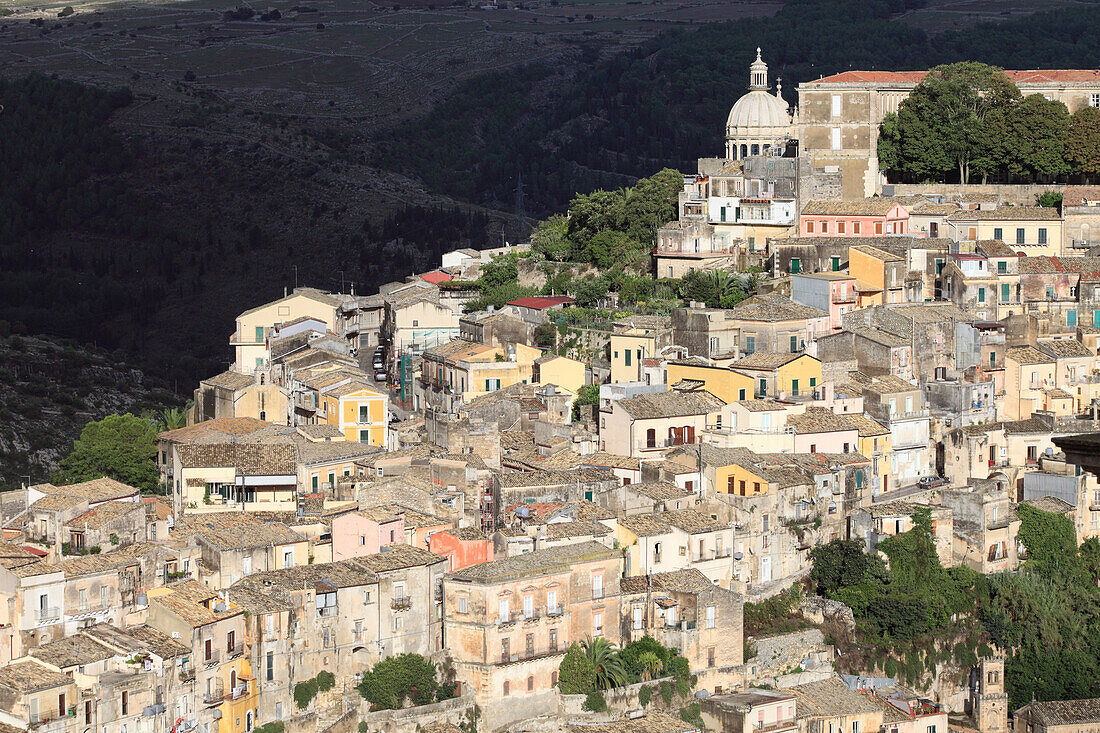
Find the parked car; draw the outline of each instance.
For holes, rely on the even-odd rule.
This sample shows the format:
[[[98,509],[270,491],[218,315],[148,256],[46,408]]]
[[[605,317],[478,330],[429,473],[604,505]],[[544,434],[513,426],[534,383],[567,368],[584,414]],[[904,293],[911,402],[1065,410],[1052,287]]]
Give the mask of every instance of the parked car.
[[[922,488],[932,488],[947,483],[945,478],[937,476],[923,476],[918,481],[918,486]]]
[[[377,369],[375,373],[375,380],[379,382],[384,382],[388,379],[388,375],[386,371],[381,369]]]

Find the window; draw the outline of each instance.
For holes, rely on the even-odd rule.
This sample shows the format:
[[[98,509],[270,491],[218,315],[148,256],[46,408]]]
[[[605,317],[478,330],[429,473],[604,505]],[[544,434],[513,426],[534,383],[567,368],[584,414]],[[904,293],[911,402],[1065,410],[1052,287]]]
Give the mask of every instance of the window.
[[[821,224],[821,233],[823,234],[827,234],[829,230],[828,227],[828,221],[822,221]]]
[[[759,380],[759,392],[760,396],[767,396],[767,381],[764,377]],[[764,418],[766,420],[771,416],[766,414],[765,413]]]
[[[506,597],[499,600],[499,622],[502,623],[509,621],[509,601]]]
[[[359,430],[359,443],[370,443],[370,430]]]
[[[1075,327],[1077,323],[1077,315],[1076,310],[1067,310],[1066,315],[1066,322],[1068,327]]]
[[[800,258],[791,258],[790,265],[790,274],[796,274],[800,273]],[[812,224],[810,230],[812,234]]]
[[[831,267],[832,271],[836,272],[840,270],[840,257],[831,257]],[[843,233],[843,223],[838,224],[839,229],[839,233]]]
[[[1010,293],[1010,288],[1009,284],[1001,284],[1000,289],[1001,290],[1000,299],[1002,303],[1009,301]]]
[[[1047,228],[1038,228],[1038,243],[1042,245],[1047,244]]]
[[[525,595],[523,598],[523,610],[525,619],[531,619],[534,615],[534,599],[532,595]]]
[[[882,235],[883,231],[883,222],[879,221],[876,221],[874,231],[876,235]]]
[[[458,599],[458,612],[462,614],[467,614],[467,598],[464,596],[460,596]]]
[[[506,680],[503,684],[503,696],[509,696],[510,692],[510,682]]]
[[[807,221],[806,224],[807,229],[807,233],[810,234],[814,233],[814,222],[812,221]]]
[[[129,699],[129,693],[125,690],[121,692],[121,714],[124,716],[128,715]],[[59,697],[59,704],[60,712],[64,712],[64,701],[65,703],[64,694]]]
[[[548,647],[549,651],[553,652],[557,651],[558,645],[558,632],[556,628],[549,629],[548,643]]]
[[[1025,228],[1016,228],[1016,244],[1025,244]]]
[[[745,350],[746,354],[750,355],[755,353],[755,336],[746,336]]]
[[[630,349],[626,349],[624,352],[625,366],[631,366],[631,361],[632,353]]]
[[[632,608],[632,629],[639,630],[643,628],[643,610],[639,605]]]
[[[796,335],[792,335],[789,340],[790,342],[790,352],[794,353],[798,351],[798,338]]]
[[[527,691],[534,691],[534,675],[528,677],[527,682]]]
[[[597,636],[602,636],[602,613],[594,613],[593,616],[593,635],[599,637]]]
[[[706,612],[705,621],[707,629],[711,629],[715,628],[715,617],[716,607],[712,605],[706,607]]]
[[[646,448],[655,448],[656,446],[655,429],[647,429],[646,436]]]
[[[839,127],[831,128],[831,149],[836,150],[841,149],[841,131]]]
[[[999,240],[1003,241],[1003,229],[1000,227],[995,227],[993,231],[993,240]]]
[[[837,222],[837,234],[845,234],[845,222],[841,220]],[[832,259],[836,260],[839,258],[834,258]]]
[[[842,112],[842,96],[839,94],[831,94],[831,116],[834,118],[840,117]]]
[[[799,379],[791,379],[791,391],[793,396],[798,396],[799,392]]]
[[[858,220],[853,223],[853,234],[858,235],[861,233],[861,224]]]
[[[997,262],[997,270],[998,274],[1005,274],[1007,271],[1007,262],[1002,260]]]
[[[274,657],[274,653],[270,651],[266,655],[266,681],[273,681]]]
[[[738,390],[738,401],[742,401],[746,399],[746,389],[742,388]]]
[[[1046,286],[1045,291],[1045,297],[1049,300],[1054,298],[1054,286]]]
[[[1100,93],[1091,93],[1090,98],[1089,105],[1094,108],[1100,108]]]
[[[603,595],[603,575],[592,575],[592,595],[593,599],[600,599]]]
[[[369,422],[369,405],[359,405],[359,423],[365,423]]]
[[[258,325],[255,329],[255,342],[262,342],[265,340],[264,335],[264,327]]]
[[[713,668],[715,665],[715,651],[716,651],[714,647],[708,647],[708,667]]]
[[[860,722],[857,720],[852,721],[852,733],[860,733]]]

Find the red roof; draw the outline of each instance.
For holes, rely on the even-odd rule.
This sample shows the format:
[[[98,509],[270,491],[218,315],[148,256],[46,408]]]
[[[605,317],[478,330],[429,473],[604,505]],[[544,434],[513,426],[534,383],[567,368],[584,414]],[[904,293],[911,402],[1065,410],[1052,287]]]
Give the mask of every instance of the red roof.
[[[32,554],[39,557],[46,557],[48,554],[48,552],[44,550],[30,546],[25,545],[21,548]]]
[[[846,71],[809,82],[807,84],[826,83],[870,83],[906,85],[919,83],[929,71]],[[1017,84],[1026,83],[1072,83],[1100,81],[1100,70],[1080,69],[1064,69],[1060,70],[1006,70],[1005,73],[1011,81]]]
[[[575,302],[574,298],[567,296],[530,296],[511,301],[507,304],[523,307],[540,310]]]
[[[1066,186],[1063,201],[1063,206],[1078,206],[1085,205],[1086,201],[1100,201],[1100,187],[1076,186]]]
[[[445,272],[438,270],[437,270],[423,274],[419,277],[423,280],[433,284],[438,284],[451,281],[453,279],[451,275]]]

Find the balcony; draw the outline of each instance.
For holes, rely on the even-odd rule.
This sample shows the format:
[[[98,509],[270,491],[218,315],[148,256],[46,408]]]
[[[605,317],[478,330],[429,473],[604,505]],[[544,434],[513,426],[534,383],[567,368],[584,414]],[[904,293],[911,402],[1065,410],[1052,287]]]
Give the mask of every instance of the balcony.
[[[642,451],[651,450],[661,450],[683,445],[689,445],[700,442],[698,439],[694,440],[677,440],[655,440],[651,441],[647,440],[638,441],[636,445],[636,450]]]
[[[754,733],[769,733],[782,730],[795,728],[798,724],[794,718],[779,720],[768,723],[759,723],[753,727]]]
[[[549,617],[561,617],[564,612],[562,607],[558,606],[556,607],[548,608],[546,615]]]
[[[400,597],[394,597],[391,602],[391,608],[395,610],[407,610],[411,608],[411,598],[407,596],[402,596]]]
[[[497,621],[497,625],[502,627],[512,625],[518,623],[523,618],[523,614],[519,612],[514,612],[504,615],[498,615]]]
[[[501,654],[499,664],[503,665],[535,660],[555,656],[559,656],[565,653],[566,648],[559,648],[555,647],[542,650],[533,650],[520,653]]]
[[[35,610],[35,620],[39,622],[43,622],[56,620],[60,618],[60,609],[57,607],[48,607],[44,608],[39,608]]]
[[[196,673],[194,667],[186,667],[180,671],[179,675],[180,681],[186,683],[195,681]]]
[[[318,618],[329,618],[337,616],[337,606],[325,606],[316,608]]]
[[[202,663],[209,666],[221,663],[221,654],[219,650],[214,649],[209,652],[209,654],[204,654],[202,661]]]
[[[239,642],[234,645],[226,647],[226,661],[233,659],[242,655],[244,648],[243,642]]]
[[[220,704],[224,699],[224,689],[220,680],[203,693],[203,704],[209,706]]]

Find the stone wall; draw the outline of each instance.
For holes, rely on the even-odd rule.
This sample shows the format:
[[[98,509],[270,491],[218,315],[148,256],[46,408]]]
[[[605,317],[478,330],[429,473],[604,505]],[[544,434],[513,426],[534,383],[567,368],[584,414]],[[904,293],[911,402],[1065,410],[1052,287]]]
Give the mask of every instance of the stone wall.
[[[921,194],[940,194],[946,196],[949,200],[960,195],[988,195],[995,198],[999,203],[1032,206],[1036,205],[1038,195],[1050,190],[1061,191],[1065,187],[1054,184],[940,184],[893,184],[893,195],[898,196]]]
[[[371,733],[414,733],[431,723],[447,723],[457,725],[467,722],[469,717],[473,714],[475,704],[472,694],[432,704],[396,710],[382,710],[369,712],[369,704],[364,699],[359,709],[353,712],[351,728],[344,730],[335,729],[345,718],[340,719],[326,733],[352,733],[356,730],[360,721],[366,722]]]
[[[756,651],[755,656],[743,665],[745,669],[744,676],[746,685],[765,683],[775,686],[778,679],[797,670],[819,672],[823,670],[831,670],[834,651],[832,646],[825,644],[824,637],[820,630],[814,628],[796,632],[750,640]],[[805,666],[806,659],[811,661],[810,666]]]

